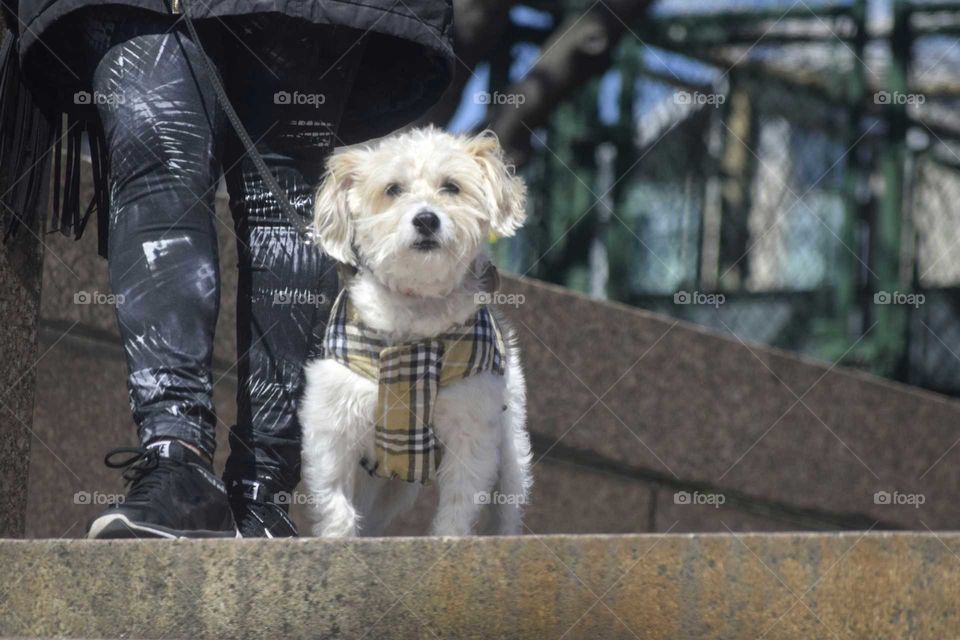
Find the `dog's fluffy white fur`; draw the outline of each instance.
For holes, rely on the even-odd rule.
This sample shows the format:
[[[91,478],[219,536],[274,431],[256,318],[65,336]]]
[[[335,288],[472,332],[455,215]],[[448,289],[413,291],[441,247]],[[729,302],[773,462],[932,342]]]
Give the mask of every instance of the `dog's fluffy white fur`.
[[[478,284],[472,266],[484,259],[483,248],[491,231],[502,237],[513,235],[525,219],[525,186],[506,163],[494,135],[455,136],[431,127],[394,136],[370,145],[344,148],[332,156],[316,202],[316,234],[323,249],[334,259],[359,269],[346,290],[362,321],[396,343],[435,336],[476,312]],[[434,429],[444,451],[436,479],[440,500],[432,525],[433,535],[520,534],[522,509],[530,488],[530,443],[525,427],[525,384],[512,332],[507,332],[506,376],[486,372],[440,388],[434,414]],[[329,537],[381,534],[395,516],[413,506],[421,485],[371,476],[358,463],[363,456],[373,459],[374,425],[377,385],[331,360],[316,360],[307,364],[305,390],[299,413],[303,431],[302,476],[309,494],[315,535]],[[428,233],[414,223],[414,217],[425,212],[435,214],[436,229]]]

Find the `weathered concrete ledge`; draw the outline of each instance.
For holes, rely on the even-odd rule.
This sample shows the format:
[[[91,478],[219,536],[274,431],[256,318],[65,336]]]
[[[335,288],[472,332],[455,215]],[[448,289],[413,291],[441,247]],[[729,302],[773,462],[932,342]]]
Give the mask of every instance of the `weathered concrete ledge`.
[[[532,638],[778,638],[954,638],[960,626],[957,598],[960,588],[960,533],[846,533],[838,534],[711,534],[439,539],[409,538],[333,542],[321,540],[132,542],[0,541],[0,636],[255,638]]]

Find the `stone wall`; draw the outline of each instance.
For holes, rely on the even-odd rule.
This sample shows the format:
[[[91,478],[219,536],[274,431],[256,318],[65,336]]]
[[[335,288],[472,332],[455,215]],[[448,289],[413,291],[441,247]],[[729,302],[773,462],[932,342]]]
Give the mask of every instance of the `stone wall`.
[[[960,525],[960,504],[952,498],[959,481],[960,402],[760,346],[720,337],[699,328],[625,306],[599,302],[538,282],[506,277],[502,309],[517,331],[528,376],[530,425],[536,452],[534,495],[526,525],[534,533],[875,529],[879,528],[948,529]],[[33,447],[27,532],[32,537],[78,536],[99,506],[86,504],[121,490],[118,474],[103,467],[102,456],[111,447],[134,443],[134,428],[127,409],[123,362],[111,306],[75,303],[76,293],[109,293],[104,262],[95,256],[95,238],[90,233],[79,244],[56,235],[48,236],[45,266],[35,431],[40,444]],[[223,294],[215,354],[215,392],[221,441],[235,416],[234,325],[235,253],[223,196],[219,200]],[[422,533],[433,493],[427,491],[416,512],[398,523],[394,533]],[[884,504],[882,491],[901,504]],[[217,464],[223,464],[225,444],[218,453]]]
[[[39,315],[43,246],[39,240],[39,221],[35,221],[34,228],[21,227],[7,243],[0,242],[0,538],[22,536],[24,532],[28,474],[33,426],[34,389],[37,376],[37,320]],[[0,224],[0,237],[4,230]]]

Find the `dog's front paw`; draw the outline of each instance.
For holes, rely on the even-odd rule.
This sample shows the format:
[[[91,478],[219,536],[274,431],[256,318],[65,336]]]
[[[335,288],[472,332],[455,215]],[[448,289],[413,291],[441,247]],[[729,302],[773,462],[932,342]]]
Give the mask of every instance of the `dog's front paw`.
[[[356,537],[357,533],[356,532],[355,527],[345,526],[336,526],[318,525],[313,528],[313,535],[317,537],[330,538],[343,538]]]
[[[431,527],[431,535],[435,536],[448,537],[469,536],[474,534],[474,527],[468,518],[460,517],[449,517],[441,512],[436,515]]]
[[[336,500],[327,506],[321,519],[313,528],[314,535],[318,537],[333,538],[356,537],[358,529],[358,517],[355,509],[344,500]]]

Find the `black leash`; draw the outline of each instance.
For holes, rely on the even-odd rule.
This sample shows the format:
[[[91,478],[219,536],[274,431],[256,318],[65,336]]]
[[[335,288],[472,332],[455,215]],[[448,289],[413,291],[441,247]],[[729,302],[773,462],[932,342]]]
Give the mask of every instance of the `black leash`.
[[[261,177],[273,196],[278,202],[283,213],[293,228],[297,230],[308,244],[314,243],[314,235],[312,225],[299,214],[290,202],[288,197],[267,166],[241,121],[228,97],[216,68],[204,49],[190,14],[191,1],[181,0],[182,11],[187,28],[195,45],[197,46],[214,88],[217,98],[234,130],[244,146],[247,154],[253,162]]]

